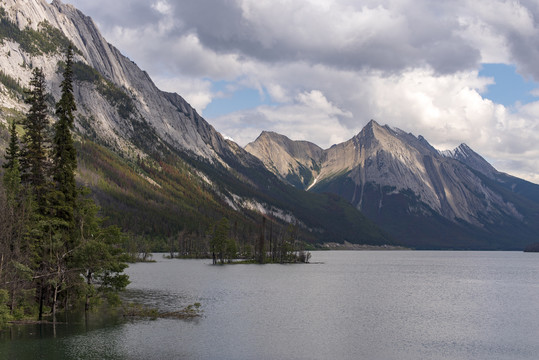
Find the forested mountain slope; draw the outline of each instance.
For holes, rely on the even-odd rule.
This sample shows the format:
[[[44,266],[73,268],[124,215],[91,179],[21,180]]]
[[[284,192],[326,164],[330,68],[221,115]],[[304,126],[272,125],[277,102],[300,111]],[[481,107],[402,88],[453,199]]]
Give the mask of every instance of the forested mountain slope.
[[[258,237],[262,213],[280,228],[293,224],[300,228],[304,239],[310,241],[344,241],[381,244],[392,241],[352,206],[335,196],[305,193],[283,183],[263,166],[259,160],[231,141],[226,140],[191,107],[180,95],[164,92],[158,89],[147,74],[102,37],[92,20],[73,7],[56,0],[50,4],[43,0],[15,1],[2,1],[0,12],[0,124],[6,127],[9,122],[20,120],[28,109],[23,100],[23,89],[29,82],[33,68],[43,68],[50,93],[49,106],[53,106],[59,97],[59,84],[63,67],[63,48],[72,43],[75,49],[74,80],[74,94],[78,109],[75,122],[79,146],[79,181],[90,186],[111,222],[121,224],[124,229],[142,237],[158,238],[165,242],[181,234],[206,242],[214,224],[222,215],[228,217],[242,236]]]

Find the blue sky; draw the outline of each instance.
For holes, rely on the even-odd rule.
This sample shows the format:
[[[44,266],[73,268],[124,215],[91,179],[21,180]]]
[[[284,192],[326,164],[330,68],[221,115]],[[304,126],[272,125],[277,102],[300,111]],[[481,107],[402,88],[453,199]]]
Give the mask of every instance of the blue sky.
[[[538,100],[539,92],[539,83],[535,82],[531,77],[525,78],[517,72],[515,65],[499,64],[481,64],[481,68],[479,72],[479,76],[493,79],[493,83],[487,86],[486,91],[480,93],[482,96],[498,104],[511,108],[518,104],[527,104]],[[233,81],[212,81],[212,91],[221,96],[213,98],[211,102],[202,110],[202,115],[206,118],[211,120],[237,111],[253,109],[259,106],[266,105],[278,105],[278,103],[272,101],[265,89],[259,90],[242,86]],[[534,95],[532,90],[537,90],[538,94]]]
[[[242,146],[253,140],[264,130],[275,131],[294,139],[311,141],[323,147],[347,140],[359,132],[370,119],[425,137],[437,149],[451,149],[464,142],[485,157],[498,169],[539,183],[539,102],[532,92],[539,84],[539,2],[535,0],[462,0],[442,1],[420,0],[289,0],[280,2],[251,0],[66,0],[94,19],[106,39],[147,71],[161,89],[178,93],[194,106],[220,132],[232,138]]]
[[[532,94],[532,90],[539,90],[539,83],[535,82],[531,77],[525,78],[518,74],[514,65],[500,64],[482,64],[479,74],[481,76],[493,78],[495,83],[489,86],[486,92],[482,93],[483,97],[487,98],[496,103],[510,107],[514,106],[517,102],[523,104],[527,104],[538,100],[537,95]]]
[[[277,105],[275,102],[271,101],[271,98],[264,89],[255,89],[243,86],[231,81],[212,81],[212,92],[219,95],[213,98],[211,102],[206,106],[202,112],[202,115],[209,120],[238,111],[243,110],[253,109],[263,105]]]
[[[486,90],[480,93],[483,97],[492,101],[510,108],[518,103],[523,104],[527,104],[538,100],[539,92],[539,83],[534,81],[531,77],[525,78],[517,72],[516,66],[512,65],[497,63],[489,63],[480,65],[479,76],[493,79],[493,83],[487,86]],[[208,79],[212,85],[212,91],[220,96],[214,97],[210,103],[206,106],[202,112],[203,116],[208,119],[220,117],[236,111],[252,109],[264,105],[278,105],[278,103],[273,102],[265,89],[255,89],[244,86],[235,81],[212,81]],[[537,90],[538,94],[534,95],[532,90]]]

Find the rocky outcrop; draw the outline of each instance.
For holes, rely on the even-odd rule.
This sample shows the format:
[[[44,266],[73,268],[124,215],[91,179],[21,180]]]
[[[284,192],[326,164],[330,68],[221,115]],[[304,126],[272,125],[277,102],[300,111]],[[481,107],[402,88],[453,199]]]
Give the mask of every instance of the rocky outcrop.
[[[445,157],[455,159],[465,164],[475,170],[483,174],[492,179],[495,179],[497,174],[500,173],[482,157],[474,151],[467,145],[463,143],[459,146],[453,150],[440,151],[440,154]]]
[[[145,72],[106,41],[102,36],[91,19],[72,6],[55,0],[50,5],[44,0],[22,1],[6,0],[2,5],[8,18],[22,30],[28,27],[38,31],[45,22],[58,29],[73,43],[77,50],[75,61],[81,62],[96,70],[110,86],[131,100],[133,107],[128,114],[119,112],[113,101],[102,92],[94,82],[76,82],[75,87],[76,100],[79,105],[77,128],[83,133],[90,131],[95,133],[99,140],[129,156],[143,153],[134,140],[137,135],[137,125],[147,125],[156,133],[160,140],[176,150],[187,152],[212,162],[222,162],[223,152],[229,151],[227,143],[181,96],[160,91]],[[59,95],[59,87],[58,62],[62,60],[63,55],[61,51],[45,54],[30,54],[14,41],[6,39],[0,47],[0,53],[7,55],[0,57],[0,64],[3,70],[19,80],[21,84],[27,84],[31,76],[31,67],[39,66],[43,68],[52,94],[56,99]],[[3,103],[8,107],[24,109],[24,105],[4,97]]]
[[[323,150],[315,144],[305,141],[293,141],[282,135],[272,132],[265,131],[253,142],[248,144],[245,148],[248,152],[259,158],[267,168],[272,170],[277,175],[282,177],[287,181],[301,188],[308,187],[314,180],[313,175],[319,171],[318,165],[320,162]]]

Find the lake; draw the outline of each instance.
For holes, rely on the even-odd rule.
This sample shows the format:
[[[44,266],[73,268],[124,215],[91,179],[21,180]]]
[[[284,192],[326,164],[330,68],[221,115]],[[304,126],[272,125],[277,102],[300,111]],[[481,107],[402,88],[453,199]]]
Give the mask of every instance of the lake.
[[[0,336],[0,358],[14,359],[394,359],[537,359],[539,352],[539,254],[514,252],[376,251],[329,251],[313,253],[311,264],[280,265],[276,264],[211,266],[211,260],[169,260],[155,254],[156,263],[137,263],[127,269],[132,282],[125,297],[171,312],[200,301],[204,315],[194,320],[157,319],[153,320],[128,320],[91,314],[87,322],[83,317],[71,319],[68,324],[14,327]]]

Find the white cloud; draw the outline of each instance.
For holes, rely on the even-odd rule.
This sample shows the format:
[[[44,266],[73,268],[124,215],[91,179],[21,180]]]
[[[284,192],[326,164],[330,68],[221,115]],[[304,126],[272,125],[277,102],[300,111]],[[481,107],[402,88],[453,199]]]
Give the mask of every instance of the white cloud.
[[[152,4],[152,7],[160,13],[166,15],[170,14],[172,10],[172,8],[168,2],[166,1],[157,1],[156,3]]]
[[[340,109],[326,99],[323,93],[317,90],[308,92],[300,93],[293,102],[280,106],[261,106],[252,110],[240,111],[214,119],[212,122],[218,130],[231,136],[242,146],[254,140],[262,130],[269,130],[284,134],[295,140],[306,140],[321,144],[333,144],[348,140],[350,131],[339,121],[343,117],[350,117],[351,114]]]
[[[189,104],[197,110],[200,114],[212,100],[214,95],[211,89],[213,84],[208,80],[206,80],[181,76],[171,77],[161,77],[160,76],[152,78],[158,88],[164,91],[171,92],[175,92],[179,94],[187,100]]]
[[[507,1],[503,0],[451,1],[409,0],[297,0],[139,0],[95,1],[71,0],[74,4],[98,21],[106,38],[151,74],[161,88],[179,93],[201,112],[213,98],[226,95],[212,92],[210,82],[223,80],[254,89],[278,104],[230,114],[211,120],[217,129],[233,137],[241,144],[254,140],[261,130],[274,130],[295,139],[310,140],[324,147],[348,139],[360,130],[371,118],[423,136],[439,148],[451,148],[464,141],[502,170],[537,181],[539,130],[535,119],[539,118],[539,102],[508,109],[481,96],[492,80],[477,76],[481,61],[514,64],[519,73],[539,79],[539,5],[536,0]]]

